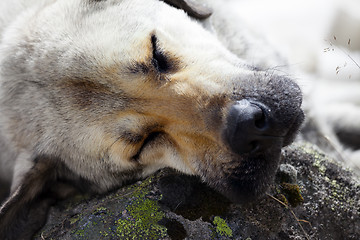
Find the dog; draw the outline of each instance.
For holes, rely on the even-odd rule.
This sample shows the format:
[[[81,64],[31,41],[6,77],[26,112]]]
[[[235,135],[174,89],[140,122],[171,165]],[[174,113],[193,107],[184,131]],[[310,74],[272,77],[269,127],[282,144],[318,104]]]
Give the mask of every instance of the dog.
[[[226,31],[219,16],[202,2],[191,0],[46,0],[22,1],[3,1],[1,22],[0,65],[0,175],[7,196],[0,210],[0,239],[29,239],[45,223],[47,210],[56,198],[67,197],[74,189],[93,194],[103,194],[133,180],[143,178],[164,167],[170,167],[186,174],[197,175],[210,186],[235,202],[247,202],[262,195],[272,182],[280,160],[281,148],[293,142],[304,119],[301,90],[291,78],[268,67],[262,62],[273,64],[269,59],[249,60],[253,54],[247,34],[239,33],[238,45],[223,36],[222,31]]]

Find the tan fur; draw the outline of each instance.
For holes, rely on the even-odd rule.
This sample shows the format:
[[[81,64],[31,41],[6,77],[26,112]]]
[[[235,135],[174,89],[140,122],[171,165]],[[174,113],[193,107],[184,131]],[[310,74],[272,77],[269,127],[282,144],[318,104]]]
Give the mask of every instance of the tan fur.
[[[264,193],[272,180],[280,160],[279,155],[282,147],[292,141],[303,119],[300,88],[287,77],[268,69],[262,70],[257,66],[248,65],[246,58],[241,58],[228,50],[217,38],[216,34],[205,27],[209,22],[201,23],[187,16],[185,12],[157,0],[111,0],[103,1],[81,0],[58,0],[44,3],[40,1],[26,9],[3,31],[0,60],[0,136],[11,148],[12,153],[0,160],[13,172],[12,193],[0,212],[0,238],[11,232],[9,239],[16,239],[17,213],[34,206],[36,198],[51,190],[50,186],[62,180],[71,181],[79,188],[86,184],[86,190],[93,193],[103,193],[120,186],[127,181],[144,177],[164,167],[171,167],[185,173],[200,176],[202,180],[235,201],[247,201]],[[271,146],[258,153],[236,154],[224,139],[224,132],[230,124],[228,118],[230,108],[243,99],[251,99],[267,106],[276,124],[268,137],[275,139]],[[186,11],[192,16],[198,11],[185,6]],[[44,197],[44,206],[49,204]]]

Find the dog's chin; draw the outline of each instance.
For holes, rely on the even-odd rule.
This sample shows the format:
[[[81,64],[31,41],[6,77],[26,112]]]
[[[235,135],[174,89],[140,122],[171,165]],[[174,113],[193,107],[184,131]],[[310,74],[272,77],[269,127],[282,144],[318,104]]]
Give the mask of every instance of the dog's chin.
[[[280,160],[280,150],[279,152],[270,154],[261,154],[257,156],[251,156],[241,161],[241,164],[236,168],[232,174],[224,179],[218,179],[216,189],[225,196],[231,201],[235,203],[245,204],[253,202],[258,199],[265,195],[266,192],[274,181],[275,176]]]

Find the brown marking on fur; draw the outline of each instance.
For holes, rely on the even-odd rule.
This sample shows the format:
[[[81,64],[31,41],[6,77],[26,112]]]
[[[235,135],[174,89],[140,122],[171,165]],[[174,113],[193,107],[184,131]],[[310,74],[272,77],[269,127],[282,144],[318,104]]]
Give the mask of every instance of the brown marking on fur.
[[[150,68],[149,67],[146,63],[140,62],[134,62],[130,64],[127,68],[131,74],[137,74],[141,73],[142,74],[148,74],[150,72]]]
[[[99,111],[104,115],[107,113],[115,113],[116,111],[123,110],[127,107],[131,100],[125,93],[120,90],[114,91],[112,87],[108,84],[102,83],[99,81],[93,80],[89,78],[74,78],[70,79],[65,79],[61,81],[58,85],[59,89],[64,93],[63,101],[71,101],[72,105],[76,106],[82,110]]]
[[[128,131],[125,131],[121,133],[120,134],[119,138],[124,141],[130,144],[136,144],[140,143],[143,139],[144,138],[143,135],[142,135]]]
[[[67,81],[65,86],[70,90],[73,97],[76,101],[74,103],[82,108],[85,108],[92,105],[96,105],[98,104],[106,98],[110,93],[110,89],[106,86],[100,84],[86,79],[73,79]]]

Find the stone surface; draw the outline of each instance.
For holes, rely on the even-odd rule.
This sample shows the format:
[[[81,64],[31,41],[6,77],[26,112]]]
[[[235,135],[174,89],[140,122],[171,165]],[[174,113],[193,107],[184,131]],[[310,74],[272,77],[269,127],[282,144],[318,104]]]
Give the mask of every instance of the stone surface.
[[[265,239],[360,239],[360,187],[358,178],[329,159],[312,145],[303,142],[294,144],[284,149],[282,155],[283,163],[288,165],[284,171],[291,177],[289,181],[284,178],[279,178],[267,195],[257,201],[244,206],[233,204],[219,194],[200,182],[197,178],[181,175],[171,170],[163,170],[148,178],[104,196],[91,197],[81,196],[61,202],[52,208],[47,224],[34,239],[242,239],[246,240]],[[297,173],[297,182],[293,183],[295,169]]]

